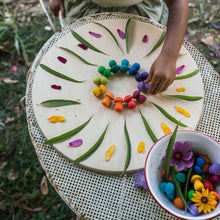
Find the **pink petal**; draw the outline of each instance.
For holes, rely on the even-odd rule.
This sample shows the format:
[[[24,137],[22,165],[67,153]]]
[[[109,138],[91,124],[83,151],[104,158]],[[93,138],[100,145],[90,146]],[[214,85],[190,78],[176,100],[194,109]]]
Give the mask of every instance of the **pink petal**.
[[[13,67],[12,65],[11,72],[13,73],[17,73],[18,67],[14,65]]]
[[[178,67],[177,66],[176,73],[177,75],[180,74],[183,70],[185,66],[186,65],[182,65]]]
[[[101,36],[101,34],[96,33],[89,31],[89,34],[97,38],[100,38]]]
[[[121,39],[125,39],[125,33],[119,29],[117,29],[118,34]]]
[[[148,36],[146,35],[145,34],[142,40],[143,43],[146,43],[148,40]]]
[[[84,50],[87,50],[89,48],[87,47],[83,44],[78,44],[78,46]]]
[[[77,139],[69,143],[70,146],[75,147],[81,146],[83,144],[83,140],[81,139]]]
[[[61,86],[53,85],[51,85],[51,88],[59,90],[61,90]]]
[[[64,57],[59,56],[57,57],[59,61],[65,64],[67,61]]]

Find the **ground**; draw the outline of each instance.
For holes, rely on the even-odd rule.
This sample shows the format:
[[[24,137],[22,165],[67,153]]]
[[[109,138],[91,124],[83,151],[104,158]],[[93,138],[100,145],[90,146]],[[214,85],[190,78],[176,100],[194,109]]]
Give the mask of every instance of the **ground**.
[[[74,215],[68,207],[59,197],[51,185],[45,178],[45,174],[41,167],[37,158],[29,136],[24,109],[20,106],[20,101],[25,94],[26,82],[26,74],[32,62],[39,50],[46,41],[53,33],[41,8],[36,0],[23,1],[7,0],[0,0],[0,95],[0,195],[0,203],[1,219],[13,219],[75,219]],[[220,73],[220,31],[220,8],[218,0],[189,0],[190,14],[187,31],[185,38],[201,51],[206,58],[211,63],[218,73]],[[53,19],[57,27],[59,27],[57,20]]]

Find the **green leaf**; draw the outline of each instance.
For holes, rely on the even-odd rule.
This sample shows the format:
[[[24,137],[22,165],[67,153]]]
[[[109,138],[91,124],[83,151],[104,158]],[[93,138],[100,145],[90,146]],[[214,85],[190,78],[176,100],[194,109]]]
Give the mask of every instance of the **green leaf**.
[[[90,117],[89,120],[88,120],[84,123],[76,128],[70,131],[56,137],[50,139],[44,142],[44,144],[53,144],[57,143],[62,142],[72,137],[82,130],[90,121],[92,117]]]
[[[158,107],[158,109],[163,115],[176,124],[177,124],[183,127],[188,127],[188,126],[182,123],[173,117],[161,107],[156,104],[152,102],[151,102],[157,109]]]
[[[192,166],[188,171],[187,177],[184,190],[184,199],[187,200],[188,186],[191,173],[192,169]]]
[[[172,153],[175,142],[175,140],[178,128],[178,125],[176,125],[176,127],[173,133],[170,138],[167,148],[165,158],[164,164],[164,168],[165,174],[164,173],[165,181],[168,182],[169,180],[170,164]]]
[[[164,40],[166,35],[166,31],[164,30],[161,35],[160,38],[157,42],[152,49],[146,56],[148,56],[152,53],[162,44]]]
[[[92,22],[97,25],[98,25],[103,28],[110,34],[117,45],[121,51],[122,51],[116,38],[110,30],[105,26],[99,23],[95,22]]]
[[[81,83],[86,81],[78,81],[69,77],[58,72],[50,68],[43,64],[40,64],[40,67],[45,70],[49,73],[51,73],[53,75],[63,79],[66,80],[77,83]]]
[[[189,78],[195,75],[199,72],[199,69],[196,70],[188,74],[183,75],[179,76],[176,77],[175,80],[184,79]]]
[[[61,47],[57,47],[65,51],[70,53],[75,56],[79,59],[84,63],[88,65],[94,66],[98,66],[99,65],[90,63],[74,52],[70,50],[67,48]]]
[[[109,125],[107,125],[104,131],[96,143],[85,153],[81,156],[72,162],[75,164],[79,163],[85,160],[89,157],[98,149],[102,142],[104,138],[107,131]]]
[[[101,53],[107,55],[109,55],[105,53],[95,47],[88,42],[74,31],[72,29],[71,31],[72,35],[81,43],[92,50],[96,52]]]
[[[125,32],[125,36],[126,40],[125,38],[126,42],[126,50],[128,54],[129,52],[129,32],[128,34],[129,30],[129,25],[132,18],[133,17],[130,17],[127,22],[126,25]]]
[[[198,17],[194,17],[196,18],[192,18],[188,19],[188,24],[189,24],[199,21],[201,19]]]
[[[126,139],[127,147],[127,153],[126,160],[124,168],[124,171],[127,170],[128,167],[130,163],[131,157],[131,146],[130,139],[126,124],[126,119],[125,117],[124,124],[124,131]]]
[[[184,198],[182,193],[180,184],[178,180],[176,179],[175,172],[173,168],[171,168],[171,172],[169,173],[171,173],[171,177],[172,181],[174,184],[177,195],[179,196],[186,208],[187,207],[189,209],[190,209]]]
[[[53,100],[49,100],[39,103],[42,105],[46,107],[53,107],[64,106],[78,104],[82,104],[79,102],[71,100],[55,99]]]
[[[191,101],[196,101],[201,99],[204,97],[198,96],[193,96],[179,95],[163,95],[164,97],[173,98],[184,100]]]
[[[139,110],[140,113],[144,124],[147,131],[150,137],[154,143],[158,140],[157,138],[151,129],[146,119],[143,115],[141,111]]]

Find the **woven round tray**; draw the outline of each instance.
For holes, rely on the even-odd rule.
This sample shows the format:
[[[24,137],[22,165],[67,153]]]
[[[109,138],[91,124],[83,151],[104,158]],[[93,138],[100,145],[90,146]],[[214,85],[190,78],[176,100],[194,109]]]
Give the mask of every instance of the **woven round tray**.
[[[136,189],[133,185],[134,179],[132,175],[121,177],[110,175],[96,173],[72,164],[50,146],[44,145],[45,139],[38,125],[33,111],[32,98],[32,88],[37,68],[42,58],[55,43],[69,31],[69,27],[74,29],[91,22],[109,19],[128,19],[131,15],[118,13],[106,13],[91,16],[80,19],[73,23],[69,26],[54,34],[44,45],[34,61],[32,66],[28,73],[28,78],[26,94],[26,107],[27,119],[30,135],[38,157],[41,164],[46,173],[48,178],[55,189],[61,197],[76,214],[89,219],[176,219],[158,206],[148,192]],[[219,116],[220,102],[220,82],[214,69],[206,60],[192,45],[185,41],[183,44],[195,61],[201,73],[204,87],[204,110],[197,129],[199,131],[205,133],[219,141],[220,139],[220,120]],[[162,26],[142,17],[132,15],[134,19],[142,22],[146,22],[160,28],[164,28]]]

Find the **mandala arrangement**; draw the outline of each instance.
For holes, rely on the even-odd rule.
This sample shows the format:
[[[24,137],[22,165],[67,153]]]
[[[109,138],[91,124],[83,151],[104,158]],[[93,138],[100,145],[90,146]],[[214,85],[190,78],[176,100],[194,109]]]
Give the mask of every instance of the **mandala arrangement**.
[[[121,28],[109,27],[101,22],[94,22],[84,29],[83,34],[79,34],[77,30],[70,30],[68,37],[64,36],[61,43],[58,41],[51,52],[43,59],[38,68],[39,78],[35,79],[33,90],[33,96],[34,110],[37,121],[47,140],[44,144],[51,145],[75,163],[97,170],[111,171],[111,167],[103,170],[101,166],[108,166],[115,156],[118,161],[111,162],[119,164],[117,169],[112,169],[113,172],[119,172],[132,171],[143,167],[147,149],[163,135],[171,133],[173,127],[177,124],[183,129],[195,129],[201,114],[202,108],[198,111],[192,112],[186,108],[188,103],[199,102],[199,106],[202,106],[202,95],[194,94],[194,90],[186,87],[200,71],[196,68],[186,74],[187,62],[177,66],[175,82],[189,79],[188,83],[178,83],[164,94],[152,97],[147,94],[150,84],[144,82],[147,77],[150,66],[146,69],[142,66],[145,59],[153,60],[158,53],[167,33],[157,28],[157,42],[149,36],[147,32],[139,39],[141,47],[149,52],[140,57],[130,52],[135,50],[135,43],[133,44],[135,25],[142,25],[130,18],[124,23],[118,24]],[[97,45],[100,39],[111,47],[117,47],[121,55],[110,55],[100,49]],[[185,117],[190,119],[192,115],[197,117],[191,127],[183,122]],[[61,126],[67,122],[69,117],[75,118],[76,123],[70,127]],[[175,115],[164,107],[166,102],[175,109]],[[80,74],[73,77],[65,72],[78,70]],[[154,122],[160,124],[160,128],[154,128]],[[74,99],[66,98],[65,96],[72,97],[72,95],[79,97]],[[117,138],[122,140],[120,146],[116,142]],[[200,81],[199,94],[203,94]],[[147,109],[156,113],[146,114]],[[179,53],[180,59],[187,54]],[[90,58],[99,63],[90,62]],[[125,45],[126,53],[123,49],[122,45]],[[146,141],[146,135],[151,141]],[[75,154],[73,159],[69,154]],[[83,76],[89,77],[79,80]],[[87,39],[83,37],[86,32]],[[92,31],[87,28],[93,27]],[[184,96],[188,89],[190,91]],[[173,124],[171,128],[168,123]],[[126,57],[130,57],[131,61]],[[90,129],[86,130],[90,125]],[[99,150],[99,154],[95,154]]]

